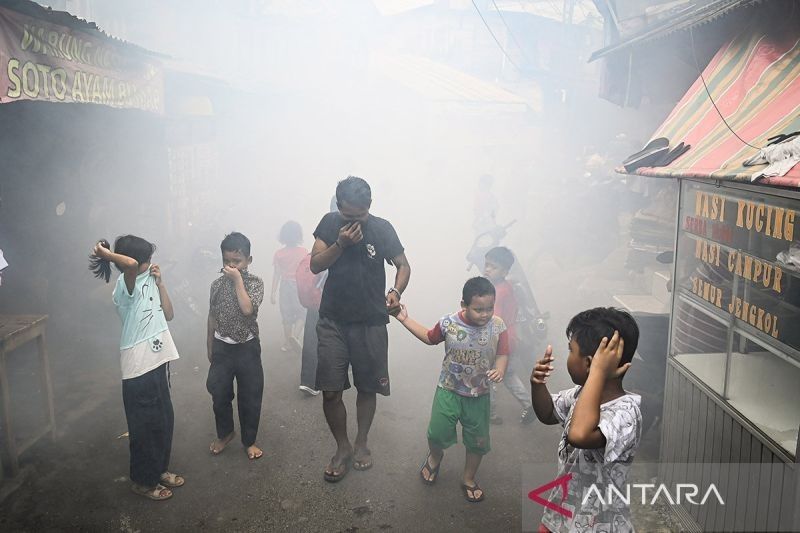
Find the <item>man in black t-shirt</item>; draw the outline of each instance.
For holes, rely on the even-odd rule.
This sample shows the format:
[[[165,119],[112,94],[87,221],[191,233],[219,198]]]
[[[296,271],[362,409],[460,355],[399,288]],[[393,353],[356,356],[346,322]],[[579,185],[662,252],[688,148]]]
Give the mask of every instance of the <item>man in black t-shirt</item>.
[[[409,282],[410,267],[394,228],[389,222],[370,214],[371,188],[362,178],[350,176],[337,184],[336,195],[338,211],[329,213],[322,218],[314,233],[315,241],[311,255],[311,271],[316,274],[327,269],[329,274],[323,291],[317,330],[319,340],[316,390],[323,390],[323,406],[326,419],[337,444],[337,451],[323,474],[328,482],[340,481],[346,474],[351,462],[356,470],[366,470],[372,466],[372,459],[367,444],[367,436],[375,413],[376,394],[389,395],[387,323],[390,315],[400,310],[400,297]],[[357,403],[358,434],[353,445],[349,442],[346,425],[346,409],[342,399],[343,391],[349,388],[348,367],[352,367],[353,380],[358,392]],[[386,292],[386,278],[384,261],[394,266],[397,270],[393,287]]]

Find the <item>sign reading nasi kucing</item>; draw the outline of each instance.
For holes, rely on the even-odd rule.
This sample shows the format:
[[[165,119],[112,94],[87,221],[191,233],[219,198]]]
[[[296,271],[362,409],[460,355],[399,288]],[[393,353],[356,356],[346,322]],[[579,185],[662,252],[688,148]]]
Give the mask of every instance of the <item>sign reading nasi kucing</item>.
[[[0,7],[0,104],[23,100],[75,103],[93,103],[118,108],[134,108],[163,114],[163,73],[161,67],[143,53],[119,43],[71,28],[54,24]]]
[[[685,293],[709,306],[720,314],[732,316],[770,338],[800,350],[800,331],[795,327],[800,319],[800,252],[800,230],[795,231],[797,201],[783,198],[732,190],[723,190],[703,184],[684,182],[683,187],[678,252],[678,276],[676,286],[684,289]]]

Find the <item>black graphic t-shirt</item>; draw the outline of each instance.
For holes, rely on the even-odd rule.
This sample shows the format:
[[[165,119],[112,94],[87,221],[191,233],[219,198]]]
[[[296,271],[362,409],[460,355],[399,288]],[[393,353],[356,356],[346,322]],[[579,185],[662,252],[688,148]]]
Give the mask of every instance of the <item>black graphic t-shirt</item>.
[[[367,221],[360,223],[364,237],[361,242],[345,249],[337,261],[328,269],[329,273],[323,292],[319,316],[343,323],[364,323],[370,325],[388,324],[389,320],[386,305],[386,277],[384,261],[391,264],[391,259],[403,253],[404,249],[392,225],[386,220],[370,215]],[[325,214],[314,232],[314,237],[322,240],[330,247],[338,238],[340,228],[347,224],[339,212]]]

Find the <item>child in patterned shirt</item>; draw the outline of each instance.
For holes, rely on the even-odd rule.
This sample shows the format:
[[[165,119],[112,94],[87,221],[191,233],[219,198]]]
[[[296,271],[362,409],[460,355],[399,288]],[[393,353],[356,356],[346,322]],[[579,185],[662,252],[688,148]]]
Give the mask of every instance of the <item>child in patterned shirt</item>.
[[[566,362],[567,370],[576,386],[551,396],[545,384],[553,369],[552,347],[548,346],[544,356],[534,367],[531,377],[533,407],[539,420],[547,425],[562,424],[564,429],[558,447],[559,478],[567,480],[551,491],[547,499],[566,512],[559,512],[549,508],[545,510],[539,532],[601,531],[618,533],[633,531],[628,504],[615,497],[605,503],[592,496],[592,485],[602,494],[607,494],[607,487],[613,483],[620,494],[625,494],[628,473],[641,438],[640,396],[626,392],[622,387],[622,379],[629,367],[638,343],[639,329],[633,317],[627,312],[612,308],[595,308],[580,313],[571,319],[566,331],[569,342],[569,354]]]
[[[484,492],[474,479],[483,456],[490,450],[489,421],[490,412],[489,381],[501,383],[508,363],[509,342],[505,324],[499,317],[494,316],[495,288],[487,278],[476,277],[466,281],[462,292],[461,311],[445,316],[430,330],[410,318],[404,305],[396,318],[421,341],[429,345],[445,342],[445,355],[439,381],[434,398],[428,432],[429,454],[420,472],[423,482],[430,485],[436,481],[445,449],[457,442],[456,424],[461,421],[463,441],[467,451],[462,482],[463,495],[470,503],[484,500]]]
[[[238,408],[242,443],[250,460],[259,459],[264,453],[255,444],[259,423],[264,381],[257,317],[258,309],[264,299],[264,282],[247,270],[253,259],[250,253],[250,242],[243,234],[235,232],[226,236],[221,245],[223,264],[222,275],[211,284],[207,339],[208,357],[210,365],[206,388],[212,396],[217,436],[210,446],[211,453],[215,455],[221,453],[234,436],[234,426],[232,402],[234,395],[233,380],[237,382]]]

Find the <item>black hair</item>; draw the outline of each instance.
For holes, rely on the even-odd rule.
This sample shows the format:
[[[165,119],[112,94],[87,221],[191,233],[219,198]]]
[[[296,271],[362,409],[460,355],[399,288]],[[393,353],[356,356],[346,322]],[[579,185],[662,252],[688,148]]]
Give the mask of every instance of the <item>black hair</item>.
[[[346,179],[342,180],[337,184],[336,191],[337,206],[341,207],[343,201],[354,207],[367,208],[371,206],[371,189],[368,183],[364,179],[354,176],[348,176]]]
[[[625,341],[620,366],[631,362],[638,344],[639,334],[639,328],[634,318],[626,311],[610,307],[597,307],[579,313],[572,318],[567,326],[566,331],[567,338],[575,341],[578,346],[581,356],[590,356],[594,355],[603,337],[610,339],[613,335],[614,331],[618,331],[621,339]]]
[[[515,260],[514,254],[507,247],[499,246],[491,249],[486,253],[485,258],[497,264],[506,270],[510,270]]]
[[[118,236],[114,244],[114,252],[131,258],[137,261],[140,265],[150,261],[156,249],[156,246],[143,238],[132,235]],[[108,283],[110,279],[111,269],[111,262],[94,256],[90,256],[90,264],[89,268],[97,278],[103,279]],[[111,248],[107,240],[102,239],[98,242],[107,249]]]
[[[469,306],[471,304],[473,297],[489,295],[495,296],[496,292],[493,284],[486,278],[481,276],[477,276],[467,280],[462,289],[462,300],[465,306]]]
[[[302,232],[302,228],[298,222],[291,220],[283,224],[280,230],[278,237],[279,242],[287,246],[297,246],[303,241]]]
[[[221,243],[220,248],[222,253],[226,252],[239,252],[246,257],[250,257],[251,244],[249,239],[241,233],[237,232],[232,232],[226,236]]]

